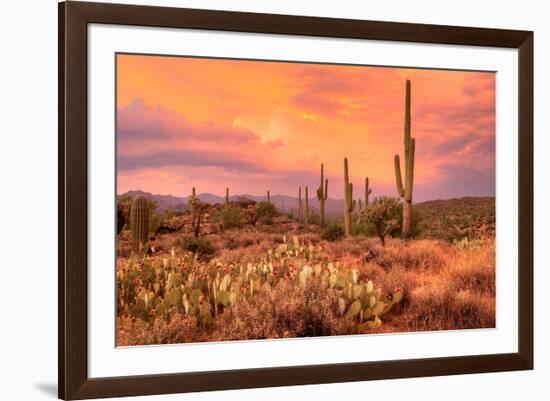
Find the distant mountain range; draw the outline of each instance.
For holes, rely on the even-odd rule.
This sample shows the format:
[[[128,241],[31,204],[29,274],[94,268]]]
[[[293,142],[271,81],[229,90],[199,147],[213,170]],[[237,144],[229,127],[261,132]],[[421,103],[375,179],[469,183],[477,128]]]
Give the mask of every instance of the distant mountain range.
[[[179,211],[184,211],[188,210],[188,197],[178,197],[171,195],[160,195],[138,190],[133,190],[117,196],[119,197],[126,196],[136,196],[141,195],[153,200],[156,202],[158,211],[170,210]],[[281,195],[271,195],[271,201],[280,211],[289,212],[293,209],[297,210],[299,202],[297,197]],[[340,200],[328,198],[325,204],[325,211],[327,215],[341,216],[344,205],[344,200]],[[200,200],[213,204],[225,202],[225,197],[207,193],[196,194]],[[247,194],[230,196],[229,201],[237,201],[243,197],[258,202],[267,200],[267,196],[258,196]],[[312,197],[310,193],[309,204],[311,210],[319,210],[319,203],[316,196]]]

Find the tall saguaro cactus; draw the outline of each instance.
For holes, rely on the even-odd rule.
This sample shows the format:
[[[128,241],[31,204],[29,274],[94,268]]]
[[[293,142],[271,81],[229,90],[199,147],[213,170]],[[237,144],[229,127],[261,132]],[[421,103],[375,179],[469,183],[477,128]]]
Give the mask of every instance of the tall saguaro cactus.
[[[369,204],[369,195],[371,194],[372,190],[373,189],[369,188],[369,178],[367,177],[365,177],[365,189],[364,204],[364,208],[367,208]]]
[[[147,246],[149,227],[149,215],[150,213],[148,199],[142,196],[138,196],[133,199],[130,214],[130,221],[132,237],[132,249],[135,254],[141,254],[145,253]]]
[[[301,194],[302,190],[300,186],[299,189],[298,206],[298,219],[297,219],[300,224],[302,220],[302,198]]]
[[[309,221],[309,203],[308,186],[306,186],[305,189],[305,200],[304,219],[304,223],[307,228]]]
[[[415,144],[415,138],[411,138],[411,115],[410,111],[411,101],[411,84],[409,79],[406,82],[405,109],[404,133],[405,181],[405,185],[403,185],[399,154],[394,156],[395,171],[397,191],[399,195],[403,200],[402,238],[406,239],[410,236],[411,224],[412,201],[414,170]]]
[[[192,221],[196,220],[195,219],[195,210],[194,203],[196,199],[196,188],[194,187],[192,187],[192,193],[191,197],[188,198],[188,203],[191,207],[191,211]]]
[[[351,236],[351,215],[355,208],[356,202],[353,198],[353,184],[349,182],[349,176],[348,161],[347,156],[344,160],[344,193],[345,197],[344,208],[344,228],[345,236]]]
[[[270,192],[270,190],[267,190],[267,202],[270,203],[271,203]]]
[[[225,199],[225,207],[228,207],[229,205],[229,189],[227,186],[226,190]]]
[[[317,198],[319,202],[320,208],[320,225],[324,227],[325,219],[325,203],[327,199],[328,193],[328,179],[324,179],[324,166],[325,165],[321,164],[321,174],[320,185],[317,190]]]

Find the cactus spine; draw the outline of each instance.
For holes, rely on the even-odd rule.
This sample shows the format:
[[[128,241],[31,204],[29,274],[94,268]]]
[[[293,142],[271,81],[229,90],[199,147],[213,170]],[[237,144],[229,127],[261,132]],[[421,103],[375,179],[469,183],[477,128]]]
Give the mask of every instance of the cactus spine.
[[[308,186],[306,186],[305,189],[305,202],[304,219],[305,225],[307,228],[309,221],[309,203]]]
[[[328,192],[328,179],[324,180],[324,166],[325,165],[321,164],[321,174],[320,185],[317,190],[317,198],[319,202],[320,208],[320,225],[324,227],[325,219],[325,201],[327,200]]]
[[[397,191],[399,195],[403,200],[402,238],[407,240],[410,234],[411,222],[412,200],[414,169],[415,143],[415,138],[411,138],[411,119],[410,106],[411,102],[410,98],[411,84],[409,79],[406,82],[405,110],[404,135],[404,155],[405,159],[404,163],[405,171],[405,186],[403,186],[399,155],[397,153],[394,157],[395,171]]]
[[[144,254],[147,248],[147,244],[149,227],[149,204],[146,198],[142,196],[134,197],[131,207],[131,219],[130,219],[132,238],[132,246],[134,254]]]
[[[353,184],[349,182],[349,178],[348,159],[344,157],[344,193],[345,197],[344,208],[344,228],[345,236],[351,236],[351,214],[355,208],[356,202],[353,198]]]
[[[225,199],[225,206],[228,207],[229,205],[229,189],[227,186],[226,190]]]

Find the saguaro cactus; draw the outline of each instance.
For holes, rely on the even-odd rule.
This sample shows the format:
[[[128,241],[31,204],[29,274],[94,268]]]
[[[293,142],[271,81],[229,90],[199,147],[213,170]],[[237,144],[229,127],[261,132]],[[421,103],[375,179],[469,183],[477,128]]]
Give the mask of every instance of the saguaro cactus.
[[[402,178],[399,155],[397,153],[394,157],[395,171],[397,191],[399,195],[403,200],[402,238],[406,239],[410,236],[411,222],[412,202],[414,167],[415,145],[415,138],[411,138],[411,118],[410,107],[411,101],[410,97],[411,85],[410,80],[406,80],[405,110],[404,133],[405,181],[405,186],[403,186]]]
[[[370,187],[369,189],[369,178],[367,177],[365,177],[365,187],[364,204],[364,208],[367,208],[369,204],[369,195],[370,195],[372,191]]]
[[[306,186],[305,189],[305,199],[304,222],[306,227],[308,226],[309,220],[309,203],[308,186]]]
[[[138,196],[133,199],[131,207],[130,217],[130,221],[132,237],[132,248],[135,254],[144,254],[147,246],[149,227],[149,215],[150,213],[148,199],[142,196]]]
[[[225,206],[228,207],[229,205],[229,189],[227,186],[226,190],[225,199]]]
[[[270,190],[267,190],[267,202],[270,203],[271,203],[270,192]]]
[[[195,210],[194,203],[196,199],[196,188],[194,187],[192,187],[192,193],[191,197],[188,198],[188,203],[189,203],[191,207],[191,211],[192,221],[196,220],[195,219]]]
[[[301,187],[299,187],[298,207],[298,219],[297,219],[300,224],[302,221],[302,202],[301,191]]]
[[[328,192],[328,179],[324,179],[324,166],[325,165],[321,164],[321,174],[320,185],[317,190],[317,198],[319,202],[320,208],[320,225],[324,227],[325,219],[325,201],[327,200]]]
[[[345,236],[351,236],[351,214],[355,208],[356,202],[353,198],[353,184],[349,182],[349,178],[348,159],[344,157],[344,193],[345,197],[344,208],[344,228]]]

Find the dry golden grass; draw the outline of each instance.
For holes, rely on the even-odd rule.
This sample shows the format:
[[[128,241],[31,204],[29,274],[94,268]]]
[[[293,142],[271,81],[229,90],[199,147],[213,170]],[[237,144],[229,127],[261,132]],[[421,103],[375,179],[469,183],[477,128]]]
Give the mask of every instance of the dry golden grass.
[[[290,281],[280,281],[270,292],[237,302],[236,306],[217,315],[209,325],[205,325],[194,317],[179,313],[169,319],[155,318],[150,321],[119,314],[118,321],[118,345],[156,344],[191,342],[356,334],[489,328],[495,327],[495,252],[494,239],[487,239],[468,246],[457,246],[437,240],[421,240],[405,242],[397,239],[389,239],[383,248],[375,238],[357,237],[334,243],[320,241],[317,233],[300,235],[302,242],[320,245],[322,256],[329,261],[339,261],[342,266],[359,269],[359,281],[371,280],[386,293],[399,288],[403,289],[403,300],[382,318],[382,326],[375,329],[368,329],[351,319],[339,315],[337,294],[313,282],[304,289]],[[261,233],[227,232],[209,237],[219,251],[216,256],[221,265],[258,261],[271,249],[276,248],[283,240],[281,234]],[[177,235],[171,234],[156,239],[155,246],[163,251],[149,258],[163,258],[176,243]],[[122,243],[118,262],[126,260],[126,247]]]

